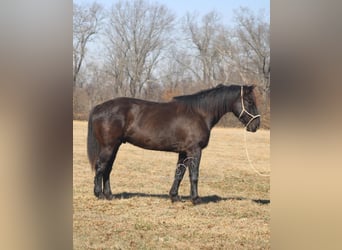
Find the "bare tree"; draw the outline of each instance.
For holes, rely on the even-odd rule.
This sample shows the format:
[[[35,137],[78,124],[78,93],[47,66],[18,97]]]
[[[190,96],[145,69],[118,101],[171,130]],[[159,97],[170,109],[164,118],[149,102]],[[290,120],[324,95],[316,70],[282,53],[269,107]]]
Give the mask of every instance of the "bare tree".
[[[198,70],[202,73],[201,80],[205,86],[213,86],[217,77],[216,76],[217,71],[215,68],[217,65],[219,59],[218,54],[215,48],[215,41],[218,35],[222,25],[219,23],[220,19],[218,14],[214,11],[207,13],[202,19],[200,24],[194,14],[187,14],[185,19],[185,23],[183,29],[185,33],[188,38],[193,44],[196,51],[194,58],[199,60],[200,67]],[[198,74],[196,69],[192,69],[195,74]]]
[[[78,84],[82,88],[82,82],[78,83],[78,78],[81,68],[83,62],[87,51],[87,45],[95,36],[99,32],[101,20],[103,19],[103,9],[101,5],[94,3],[91,5],[79,5],[74,3],[73,6],[73,85],[75,88]]]
[[[242,72],[255,76],[258,80],[260,86],[264,92],[269,93],[270,89],[270,38],[269,23],[265,21],[262,14],[256,15],[247,8],[240,8],[236,13],[235,19],[237,24],[236,33],[237,40],[235,44],[237,52],[239,50],[239,62]]]
[[[144,86],[151,81],[153,81],[153,73],[161,57],[163,50],[169,45],[171,40],[169,35],[173,27],[174,16],[170,12],[165,6],[158,4],[153,4],[140,0],[121,2],[114,5],[110,13],[110,22],[107,30],[108,40],[107,48],[108,50],[107,60],[109,65],[108,72],[113,78],[117,91],[125,92],[124,94],[128,94],[133,97],[142,96]]]

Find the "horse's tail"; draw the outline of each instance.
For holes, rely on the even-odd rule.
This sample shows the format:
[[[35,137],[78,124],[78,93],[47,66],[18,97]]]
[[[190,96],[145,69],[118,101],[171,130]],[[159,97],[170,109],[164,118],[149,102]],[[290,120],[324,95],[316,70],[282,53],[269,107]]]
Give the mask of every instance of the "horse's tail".
[[[95,166],[96,160],[98,157],[100,150],[99,144],[94,134],[93,129],[93,123],[92,119],[93,115],[93,110],[89,113],[88,126],[87,147],[87,152],[89,161],[91,165],[92,170],[95,170]]]

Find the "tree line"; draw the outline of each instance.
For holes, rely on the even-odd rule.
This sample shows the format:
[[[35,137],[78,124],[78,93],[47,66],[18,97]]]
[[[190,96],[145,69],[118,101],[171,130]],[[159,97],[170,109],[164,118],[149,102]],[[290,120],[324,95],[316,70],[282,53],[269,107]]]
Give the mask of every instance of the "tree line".
[[[262,123],[264,128],[269,128],[270,124],[270,26],[262,12],[255,13],[244,6],[234,11],[234,26],[230,27],[222,21],[222,15],[214,10],[202,16],[195,13],[188,13],[182,17],[177,18],[172,11],[162,4],[139,0],[132,1],[120,1],[114,4],[108,9],[95,2],[91,4],[73,4],[73,105],[74,119],[87,119],[89,111],[93,106],[106,100],[121,96],[127,96],[158,101],[167,101],[176,95],[188,94],[204,89],[213,87],[220,83],[255,84],[257,88],[257,98],[259,110],[262,115]],[[221,125],[237,126],[236,119],[232,119],[228,116],[221,121]],[[93,48],[98,48],[96,55],[91,56],[89,52]]]

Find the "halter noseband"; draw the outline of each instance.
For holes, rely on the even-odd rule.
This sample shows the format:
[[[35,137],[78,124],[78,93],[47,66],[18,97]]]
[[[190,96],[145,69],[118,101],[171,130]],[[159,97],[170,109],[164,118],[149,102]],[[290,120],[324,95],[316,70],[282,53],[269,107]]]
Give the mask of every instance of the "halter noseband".
[[[254,115],[248,112],[245,108],[243,100],[243,86],[241,86],[241,99],[242,109],[240,113],[239,118],[240,119],[244,113],[248,114],[251,118],[245,126],[246,127],[255,119],[261,116],[259,115]]]

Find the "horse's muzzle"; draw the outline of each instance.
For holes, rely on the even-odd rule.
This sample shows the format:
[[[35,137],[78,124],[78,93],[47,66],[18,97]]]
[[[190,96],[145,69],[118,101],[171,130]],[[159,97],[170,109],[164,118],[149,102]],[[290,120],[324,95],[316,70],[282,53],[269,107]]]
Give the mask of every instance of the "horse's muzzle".
[[[246,125],[246,130],[249,132],[255,132],[259,129],[260,125],[260,117],[255,118],[257,119],[253,119],[253,121],[249,122],[247,126]]]

